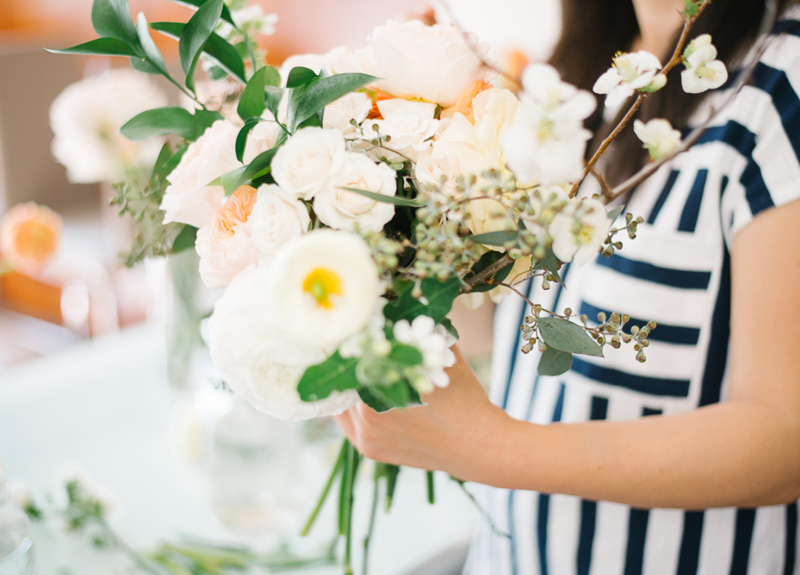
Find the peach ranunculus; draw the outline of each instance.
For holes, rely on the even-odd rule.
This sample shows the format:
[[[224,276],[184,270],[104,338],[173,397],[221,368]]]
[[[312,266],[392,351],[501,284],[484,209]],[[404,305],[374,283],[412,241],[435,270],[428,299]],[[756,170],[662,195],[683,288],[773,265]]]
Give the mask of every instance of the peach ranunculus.
[[[28,202],[14,206],[0,222],[0,255],[12,269],[28,275],[33,275],[39,272],[47,261],[55,252],[58,246],[63,226],[62,219],[58,214],[46,207],[40,206],[33,202]]]
[[[440,117],[441,119],[453,117],[457,113],[461,113],[474,125],[473,99],[480,93],[493,87],[490,83],[480,80],[476,80],[466,89],[461,93],[454,104],[442,110]]]
[[[229,285],[234,276],[245,270],[248,266],[258,264],[259,253],[253,241],[248,221],[256,200],[256,190],[249,186],[241,186],[228,197],[224,205],[215,212],[212,222],[198,230],[196,245],[196,250],[200,258],[199,270],[201,278],[207,287],[223,287]]]

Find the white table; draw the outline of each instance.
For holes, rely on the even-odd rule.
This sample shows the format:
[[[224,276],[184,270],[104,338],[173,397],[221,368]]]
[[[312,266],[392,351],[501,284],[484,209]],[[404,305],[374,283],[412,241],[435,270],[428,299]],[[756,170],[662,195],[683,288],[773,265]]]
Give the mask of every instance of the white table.
[[[258,545],[276,537],[276,533],[255,537],[234,533],[221,523],[210,506],[207,476],[180,457],[169,432],[180,397],[166,382],[163,338],[158,327],[144,325],[111,337],[78,345],[57,356],[36,361],[0,373],[0,454],[10,479],[23,482],[39,493],[52,490],[57,472],[67,464],[82,468],[91,482],[110,491],[116,504],[111,520],[119,533],[136,547],[148,547],[165,538],[174,540],[181,533],[213,540]],[[380,575],[402,575],[447,549],[464,548],[477,514],[457,485],[441,474],[437,474],[437,505],[426,504],[424,473],[414,470],[402,471],[391,515],[380,514],[371,554],[371,572]],[[39,529],[38,551],[39,575],[54,575],[67,565],[77,575],[103,575],[120,562],[97,552],[79,540]],[[365,529],[371,493],[371,481],[361,480],[355,515],[355,542],[359,542]],[[315,527],[319,542],[333,537],[333,505],[331,501]],[[304,570],[304,574],[324,575],[341,573],[337,566]],[[355,565],[361,566],[360,544],[355,545]],[[312,507],[317,493],[309,493],[308,508]]]

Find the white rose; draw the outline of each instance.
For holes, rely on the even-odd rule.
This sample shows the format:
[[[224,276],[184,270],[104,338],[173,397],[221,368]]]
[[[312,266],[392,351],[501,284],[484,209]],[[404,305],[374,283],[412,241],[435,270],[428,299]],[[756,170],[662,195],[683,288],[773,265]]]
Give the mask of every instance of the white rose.
[[[378,131],[381,136],[390,136],[390,141],[386,143],[386,147],[380,147],[370,151],[371,155],[377,159],[384,157],[391,161],[406,161],[406,157],[415,160],[419,153],[423,153],[430,149],[432,143],[431,139],[438,129],[439,121],[434,118],[436,106],[425,102],[416,102],[399,99],[389,99],[378,102],[377,106],[384,120],[369,122],[364,137],[368,142],[379,135],[371,129],[374,125],[378,125]]]
[[[394,206],[388,203],[380,202],[359,194],[348,191],[343,188],[355,188],[387,196],[394,196],[396,192],[396,172],[383,163],[377,164],[364,154],[353,152],[346,152],[343,168],[331,178],[329,187],[316,195],[314,199],[314,209],[321,222],[335,229],[352,230],[357,223],[361,230],[380,231],[394,215]]]
[[[279,70],[284,86],[291,70],[296,67],[304,67],[310,69],[318,75],[324,67],[329,74],[334,73],[333,67],[334,63],[346,56],[348,50],[344,47],[338,47],[333,49],[325,54],[316,54],[312,53],[302,54],[298,54],[291,56],[284,61]]]
[[[362,62],[363,71],[382,79],[375,84],[379,89],[401,98],[422,100],[446,107],[455,103],[459,95],[476,80],[487,80],[496,75],[485,67],[465,40],[460,31],[449,25],[426,26],[419,21],[415,20],[401,24],[390,20],[385,26],[376,27],[367,42],[368,46],[366,53],[357,53],[353,59]],[[470,34],[470,41],[481,56],[485,58],[489,50],[489,45]]]
[[[179,222],[191,225],[199,228],[211,222],[217,209],[221,207],[225,197],[222,186],[207,186],[210,182],[227,172],[242,166],[235,156],[235,144],[239,129],[226,120],[219,120],[209,127],[201,137],[191,144],[178,165],[167,178],[169,183],[160,207],[165,211],[164,223]]]
[[[440,190],[448,196],[454,196],[457,191],[457,178],[455,172],[452,168],[446,154],[441,146],[436,142],[429,153],[421,154],[414,166],[414,177],[424,190],[430,187],[435,190]]]
[[[278,186],[266,184],[261,186],[258,190],[256,202],[250,217],[250,229],[254,244],[259,251],[265,254],[274,254],[282,247],[291,241],[298,238],[308,230],[310,222],[310,218],[307,207],[303,203],[289,195]]]
[[[332,128],[341,130],[346,135],[356,132],[356,127],[352,125],[351,121],[354,120],[359,124],[365,120],[372,107],[372,102],[366,94],[361,92],[354,92],[341,97],[325,107],[323,119],[323,128]]]
[[[340,130],[311,127],[299,130],[278,151],[272,161],[272,174],[276,182],[287,192],[293,196],[308,200],[312,199],[316,193],[326,188],[330,177],[341,168],[346,150],[344,137]]]
[[[364,329],[380,300],[381,290],[377,268],[364,240],[350,232],[325,229],[310,232],[278,251],[272,267],[273,292],[280,323],[296,340],[309,344],[335,346]]]
[[[253,404],[258,409],[283,420],[298,420],[339,414],[357,403],[359,399],[355,391],[335,392],[323,400],[314,402],[302,402],[297,391],[298,382],[307,367],[324,361],[332,350],[294,340],[278,319],[277,301],[272,291],[271,271],[263,268],[253,267],[238,275],[215,305],[209,324],[209,344],[211,356],[233,390]]]
[[[115,69],[100,75],[86,78],[65,88],[50,106],[50,124],[55,136],[52,143],[52,152],[56,159],[67,168],[67,178],[74,183],[116,182],[125,179],[126,170],[152,167],[164,142],[164,138],[155,138],[139,143],[134,143],[118,133],[119,128],[136,115],[149,109],[167,106],[167,97],[155,84],[144,75],[129,69]]]

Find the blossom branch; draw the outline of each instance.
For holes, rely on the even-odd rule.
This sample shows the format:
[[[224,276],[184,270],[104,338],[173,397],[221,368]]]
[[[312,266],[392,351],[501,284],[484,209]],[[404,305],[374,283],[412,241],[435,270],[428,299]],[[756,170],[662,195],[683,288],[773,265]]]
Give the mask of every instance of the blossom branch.
[[[464,280],[467,285],[470,289],[463,289],[464,293],[468,293],[471,289],[471,287],[486,282],[493,274],[509,265],[513,264],[514,261],[508,253],[501,258],[477,274],[470,278]]]
[[[636,113],[651,92],[640,92],[628,111],[611,133],[601,144],[587,163],[581,176],[573,185],[569,193],[570,198],[575,197],[581,184],[610,145],[619,135]],[[658,74],[665,76],[673,68],[682,61],[682,53],[690,31],[697,19],[712,0],[705,0],[698,8],[697,12],[691,17],[684,15],[684,23],[682,31],[671,58]]]
[[[748,66],[740,72],[734,89],[720,106],[712,110],[705,122],[691,132],[683,142],[669,155],[658,161],[650,162],[635,174],[616,187],[608,195],[604,192],[602,200],[606,204],[630,191],[657,171],[660,167],[674,159],[678,155],[688,150],[701,136],[720,112],[726,108],[740,92],[750,79],[767,46],[766,38],[777,15],[777,2],[773,0],[767,0],[766,5],[759,32],[760,44]]]

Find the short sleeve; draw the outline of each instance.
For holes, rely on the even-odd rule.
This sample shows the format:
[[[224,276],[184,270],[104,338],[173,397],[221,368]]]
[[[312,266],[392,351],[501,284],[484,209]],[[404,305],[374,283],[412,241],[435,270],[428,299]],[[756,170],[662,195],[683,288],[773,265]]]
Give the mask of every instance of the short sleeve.
[[[750,145],[740,151],[745,152],[746,161],[738,182],[725,182],[729,189],[723,192],[722,211],[722,223],[726,241],[730,247],[736,233],[748,224],[756,215],[770,208],[784,205],[800,198],[800,20],[793,26],[791,20],[784,19],[781,24],[785,31],[772,39],[754,71],[751,83],[743,89],[742,100],[759,103],[748,111],[751,140]]]

